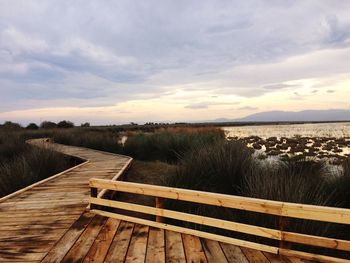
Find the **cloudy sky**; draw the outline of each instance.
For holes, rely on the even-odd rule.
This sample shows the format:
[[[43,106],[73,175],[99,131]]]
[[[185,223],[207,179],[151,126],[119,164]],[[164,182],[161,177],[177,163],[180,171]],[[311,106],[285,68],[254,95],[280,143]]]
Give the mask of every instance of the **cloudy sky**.
[[[219,118],[238,118],[257,112],[274,110],[333,109],[350,109],[350,1],[290,1],[286,0],[252,1],[180,1],[135,1],[94,1],[82,0],[70,1],[58,0],[32,1],[0,0],[0,123],[6,120],[18,121],[24,124],[33,121],[70,119],[78,123],[86,121],[96,124],[101,124],[154,121],[182,121],[209,120]]]

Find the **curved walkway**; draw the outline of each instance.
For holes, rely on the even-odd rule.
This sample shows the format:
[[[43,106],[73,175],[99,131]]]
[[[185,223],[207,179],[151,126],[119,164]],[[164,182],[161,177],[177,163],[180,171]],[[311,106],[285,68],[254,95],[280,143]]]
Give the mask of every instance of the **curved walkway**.
[[[0,199],[0,262],[146,262],[213,262],[241,262],[245,263],[254,262],[292,262],[299,263],[304,261],[294,258],[287,258],[247,248],[243,248],[193,236],[155,228],[93,214],[86,209],[90,193],[89,184],[89,178],[117,179],[124,173],[132,161],[130,157],[119,155],[78,147],[50,143],[42,139],[29,141],[30,143],[42,147],[52,146],[56,150],[66,154],[79,157],[87,161],[75,167]]]
[[[79,147],[51,144],[42,139],[29,141],[29,143],[46,148],[48,144],[56,150],[68,155],[76,156],[88,161],[73,168],[0,199],[0,262],[24,262],[39,261],[43,259],[58,240],[60,240],[74,222],[82,216],[88,204],[88,199],[90,194],[89,181],[91,177],[110,179],[120,176],[130,163],[133,158]],[[86,217],[91,220],[91,215]]]

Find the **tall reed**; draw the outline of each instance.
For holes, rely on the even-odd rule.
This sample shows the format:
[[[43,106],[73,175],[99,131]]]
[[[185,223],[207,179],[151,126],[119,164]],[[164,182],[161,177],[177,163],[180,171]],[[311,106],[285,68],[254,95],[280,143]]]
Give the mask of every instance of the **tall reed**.
[[[142,160],[157,160],[169,162],[177,162],[181,156],[182,156],[192,148],[204,144],[210,144],[220,140],[223,141],[225,137],[224,133],[221,129],[211,128],[175,128],[171,129],[164,129],[157,131],[154,133],[139,133],[128,138],[124,147],[124,152],[133,157]]]

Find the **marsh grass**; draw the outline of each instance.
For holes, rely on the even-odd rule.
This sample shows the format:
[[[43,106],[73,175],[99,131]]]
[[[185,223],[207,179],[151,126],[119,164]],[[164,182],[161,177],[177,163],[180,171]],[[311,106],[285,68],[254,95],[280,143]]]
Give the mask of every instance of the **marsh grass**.
[[[331,190],[325,179],[328,175],[328,171],[324,163],[302,159],[297,160],[282,161],[279,165],[273,164],[253,165],[250,170],[245,176],[240,191],[240,195],[249,197],[295,203],[309,204],[323,206],[334,206],[335,191]],[[324,236],[331,232],[332,225],[308,220],[289,219],[289,224],[288,231],[303,233],[314,234]],[[279,229],[279,217],[256,213],[242,212],[240,220],[252,224],[272,228]]]
[[[327,167],[326,163],[308,159],[288,159],[284,161],[270,163],[254,159],[250,152],[244,144],[236,141],[231,141],[227,143],[216,143],[209,146],[205,145],[194,149],[185,155],[180,161],[176,175],[167,182],[169,186],[250,197],[263,199],[323,206],[344,207],[349,199],[349,175],[350,161],[344,162],[344,174],[335,178]],[[210,206],[206,205],[200,205],[187,202],[168,201],[166,206],[175,210],[239,222],[276,229],[280,229],[280,218],[276,216]],[[287,231],[345,239],[350,239],[349,226],[298,219],[290,219]],[[261,238],[228,231],[223,231],[201,225],[171,221],[172,223],[185,225],[185,226],[253,241],[262,242],[268,244],[278,245],[277,242]],[[306,248],[302,246],[295,246],[303,250],[313,252],[330,252],[317,248]]]
[[[205,144],[197,145],[182,157],[179,163],[176,176],[169,181],[169,184],[181,188],[187,188],[204,191],[216,192],[229,194],[233,194],[237,193],[239,187],[244,174],[249,170],[252,164],[252,157],[251,152],[243,143],[236,141],[219,141],[212,144]]]
[[[14,133],[0,133],[0,196],[3,196],[55,174],[68,168],[80,162],[80,161],[71,158],[56,152],[48,148],[39,148],[25,143],[24,136],[22,134]]]
[[[207,144],[211,144],[217,141],[224,141],[225,137],[224,133],[221,129],[208,127],[206,128],[177,128],[161,129],[153,133],[139,133],[129,137],[126,142],[124,148],[124,153],[137,159],[146,161],[155,160],[163,161],[171,163],[175,163],[187,152],[191,149],[200,145]]]
[[[240,184],[245,172],[250,169],[252,162],[252,157],[251,152],[242,142],[236,141],[218,141],[212,144],[205,144],[197,145],[182,157],[177,168],[176,174],[167,181],[167,184],[173,187],[228,194],[237,194]],[[207,216],[229,220],[237,221],[237,213],[231,209],[227,209],[219,207],[202,204],[193,204],[193,203],[168,200],[166,205],[172,209],[179,211]],[[225,232],[215,228],[195,224],[185,223],[185,226],[197,229],[204,230],[220,234],[226,233]],[[173,221],[171,222],[176,224],[179,222]]]
[[[93,149],[115,153],[122,153],[122,147],[118,133],[112,132],[107,130],[103,130],[99,131],[87,129],[79,128],[73,128],[75,129],[61,130],[57,130],[53,131],[51,135],[55,142],[64,144],[69,145],[79,146]]]
[[[342,171],[343,171],[340,175],[334,176],[329,180],[330,188],[335,189],[335,200],[337,200],[339,204],[339,206],[350,209],[350,157],[349,157],[343,161],[342,167]]]

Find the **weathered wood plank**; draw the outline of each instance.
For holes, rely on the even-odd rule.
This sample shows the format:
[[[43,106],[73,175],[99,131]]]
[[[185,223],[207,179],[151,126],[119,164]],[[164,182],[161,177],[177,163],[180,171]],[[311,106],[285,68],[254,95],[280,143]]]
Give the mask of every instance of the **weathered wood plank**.
[[[228,262],[226,257],[219,243],[219,242],[206,239],[201,239],[203,249],[205,253],[208,263],[226,263]]]
[[[220,243],[221,248],[222,248],[225,255],[229,263],[230,262],[236,262],[249,263],[248,259],[247,258],[244,254],[240,248],[240,247],[224,243]]]
[[[269,253],[265,252],[262,253],[266,256],[266,258],[272,263],[285,263],[289,261],[285,261],[283,256]]]
[[[116,234],[112,243],[105,259],[105,262],[118,263],[124,262],[132,235],[134,227],[134,223],[125,222],[121,222],[119,226]]]
[[[262,252],[257,250],[246,248],[241,247],[242,252],[244,253],[248,260],[248,261],[252,262],[263,263],[268,263],[270,262]]]
[[[147,245],[149,227],[148,226],[136,224],[133,231],[132,238],[129,245],[128,251],[126,256],[125,263],[141,263],[145,262]]]
[[[109,218],[99,233],[90,249],[83,261],[84,262],[88,263],[89,262],[103,262],[107,254],[108,250],[110,247],[114,237],[117,231],[120,221],[116,219]]]
[[[166,243],[166,262],[169,263],[179,263],[186,262],[186,260],[184,248],[181,234],[176,232],[170,231],[166,230],[168,231],[165,231]]]
[[[191,235],[182,234],[182,236],[184,247],[187,262],[207,262],[205,254],[200,240],[198,237]]]
[[[184,234],[193,235],[198,237],[205,238],[218,241],[246,247],[259,250],[277,254],[279,249],[276,247],[244,240],[229,237],[202,231],[197,230],[168,224],[160,223],[153,221],[135,217],[122,215],[123,214],[118,214],[95,209],[90,212],[97,214],[105,216],[122,220],[129,221],[134,223],[141,224],[173,231],[179,232]]]
[[[12,252],[1,252],[0,250],[0,262],[6,262],[4,261],[11,262],[19,262],[34,261],[38,261],[42,259],[46,254],[46,252],[42,253],[32,253]]]
[[[104,225],[105,221],[106,223],[106,218],[104,217],[99,216],[95,216],[89,224],[85,229],[84,231],[68,252],[63,259],[64,262],[82,262],[95,240],[100,231]]]
[[[160,229],[151,227],[149,231],[148,243],[147,246],[146,263],[164,263],[165,261],[165,233],[163,229]]]
[[[73,245],[78,238],[85,229],[92,219],[93,215],[89,213],[85,213],[81,215],[81,216],[69,229],[59,241],[48,253],[42,262],[52,263],[53,262],[60,262]]]

